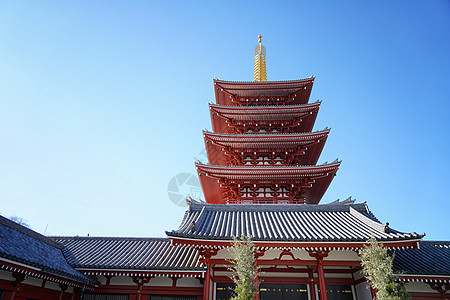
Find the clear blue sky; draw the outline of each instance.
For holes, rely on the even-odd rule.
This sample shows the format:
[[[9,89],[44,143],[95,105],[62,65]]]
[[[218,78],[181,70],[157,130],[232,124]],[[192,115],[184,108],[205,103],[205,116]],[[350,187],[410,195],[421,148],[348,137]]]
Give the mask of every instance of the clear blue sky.
[[[8,217],[13,215],[24,218],[34,230],[54,235],[160,236],[179,225],[186,208],[174,205],[168,198],[167,187],[172,177],[184,172],[195,174],[193,160],[204,149],[201,128],[211,129],[207,103],[214,100],[212,77],[229,80],[251,80],[253,72],[253,49],[260,33],[267,50],[269,80],[297,79],[317,75],[310,100],[322,99],[323,103],[314,130],[330,126],[332,130],[319,163],[342,158],[341,168],[323,199],[322,204],[352,196],[359,202],[367,201],[369,207],[380,220],[399,230],[425,232],[428,239],[450,240],[449,204],[450,164],[449,146],[450,56],[450,1],[412,1],[269,1],[12,1],[2,0],[0,8],[0,213]]]

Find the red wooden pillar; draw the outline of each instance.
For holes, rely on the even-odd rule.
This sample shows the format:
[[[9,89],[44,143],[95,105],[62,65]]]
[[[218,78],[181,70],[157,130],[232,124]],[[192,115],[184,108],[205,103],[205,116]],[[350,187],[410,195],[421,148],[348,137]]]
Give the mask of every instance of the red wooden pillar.
[[[317,260],[317,268],[318,278],[320,293],[320,300],[327,300],[327,295],[325,279],[323,265],[323,259],[322,257],[318,257]]]
[[[80,299],[81,297],[81,292],[80,288],[78,288],[74,287],[72,293],[72,295],[71,300]]]
[[[142,295],[142,291],[144,284],[148,283],[151,279],[153,277],[141,277],[135,276],[137,277],[132,277],[133,281],[133,282],[137,284],[137,294],[136,298],[137,300],[141,300]]]
[[[259,249],[255,251],[255,267],[258,271],[255,284],[257,284],[257,293],[254,298],[255,300],[259,300],[260,298],[260,290],[259,292],[261,282],[260,281],[260,277],[258,259],[263,256],[264,256],[265,252],[265,250],[261,250]]]
[[[330,251],[319,250],[313,251],[315,250],[311,250],[310,252],[309,250],[309,255],[317,259],[317,267],[318,281],[320,292],[320,300],[327,300],[326,284],[325,279],[323,265],[323,258],[327,257],[329,252]]]
[[[206,257],[205,258],[207,267],[204,281],[203,292],[203,300],[209,300],[210,290],[211,272],[211,266],[210,257],[208,256]]]
[[[376,291],[370,284],[370,288],[372,299],[376,299]]]
[[[11,293],[9,300],[14,300],[16,293],[17,292],[18,292],[20,288],[20,284],[25,280],[25,275],[20,273],[13,273],[12,275],[15,279],[12,283],[12,284],[15,288]]]
[[[309,276],[309,280],[308,284],[310,292],[310,299],[312,300],[316,300],[316,294],[314,280],[313,274],[313,270],[311,270],[308,272]]]
[[[59,300],[62,300],[64,295],[64,293],[67,289],[69,287],[65,284],[59,284],[59,286],[61,289],[60,295],[59,296]]]

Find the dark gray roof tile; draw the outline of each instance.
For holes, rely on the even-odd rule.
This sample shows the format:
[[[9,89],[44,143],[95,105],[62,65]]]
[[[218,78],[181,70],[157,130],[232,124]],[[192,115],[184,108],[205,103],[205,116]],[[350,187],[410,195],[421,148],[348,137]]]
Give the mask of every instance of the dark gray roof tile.
[[[71,265],[78,268],[107,269],[124,269],[147,270],[186,270],[190,271],[203,270],[198,261],[198,255],[197,251],[191,248],[187,248],[172,246],[170,240],[166,238],[143,238],[99,237],[52,237],[53,240],[66,246],[63,250]]]
[[[38,268],[44,273],[72,280],[82,283],[94,284],[94,282],[73,268],[67,261],[62,250],[64,246],[32,230],[22,226],[5,218],[0,215],[0,257],[33,267]]]
[[[233,236],[251,235],[255,241],[290,241],[301,242],[314,241],[318,242],[335,241],[365,242],[374,234],[379,241],[394,241],[419,239],[423,236],[415,233],[404,233],[391,229],[390,234],[384,231],[384,225],[379,222],[368,209],[365,203],[357,204],[344,204],[340,203],[320,205],[255,205],[229,204],[223,205],[202,203],[191,200],[185,217],[177,230],[167,232],[169,237],[176,237],[217,240],[231,240]]]
[[[395,257],[393,267],[396,274],[418,275],[435,275],[450,276],[450,241],[421,241],[419,249],[408,249],[395,251]]]

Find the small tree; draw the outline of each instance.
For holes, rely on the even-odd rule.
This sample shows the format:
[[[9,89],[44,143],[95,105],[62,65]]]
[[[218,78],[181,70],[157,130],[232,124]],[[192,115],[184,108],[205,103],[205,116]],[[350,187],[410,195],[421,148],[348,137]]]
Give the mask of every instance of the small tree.
[[[9,219],[10,220],[20,225],[28,228],[31,229],[30,225],[28,224],[26,220],[20,217],[16,216],[10,216]]]
[[[404,300],[409,299],[409,296],[405,289],[394,281],[395,278],[392,270],[392,266],[394,258],[394,254],[393,256],[388,255],[387,250],[382,244],[378,244],[376,239],[373,235],[368,241],[369,245],[365,245],[363,249],[360,250],[361,262],[364,274],[369,281],[372,288],[376,289],[376,300]]]
[[[258,292],[259,284],[257,279],[259,272],[258,268],[256,264],[255,248],[253,243],[251,237],[242,235],[240,239],[233,237],[231,252],[234,259],[230,261],[235,265],[229,269],[234,272],[231,278],[235,284],[235,288],[234,291],[236,295],[231,299],[236,300],[252,300]]]

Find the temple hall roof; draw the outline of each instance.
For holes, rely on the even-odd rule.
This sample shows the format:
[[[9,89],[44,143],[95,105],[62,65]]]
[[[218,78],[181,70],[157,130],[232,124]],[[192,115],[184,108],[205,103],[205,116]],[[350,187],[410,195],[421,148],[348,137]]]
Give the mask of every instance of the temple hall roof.
[[[400,275],[435,275],[450,276],[450,241],[421,241],[418,249],[407,249],[395,252],[395,259],[393,265],[394,272]]]
[[[284,242],[299,242],[309,243],[314,242],[338,242],[342,243],[361,242],[366,242],[373,234],[377,239],[386,243],[397,241],[419,240],[424,236],[416,233],[404,233],[390,228],[386,230],[385,225],[380,223],[370,211],[365,203],[355,204],[294,205],[284,204],[258,205],[208,204],[192,200],[182,222],[177,230],[166,232],[169,237],[209,240],[231,240],[233,236],[250,235],[256,243],[269,241]]]
[[[42,273],[73,280],[80,283],[93,284],[91,280],[76,270],[67,262],[63,254],[63,250],[64,246],[32,230],[18,224],[6,218],[0,216],[0,257],[21,264],[34,268],[38,268]]]
[[[194,271],[203,270],[198,261],[198,252],[192,249],[172,246],[170,240],[166,238],[146,238],[114,237],[52,237],[53,240],[64,245],[64,252],[70,264],[75,267],[85,269],[115,269],[146,270],[148,271],[161,270]]]

